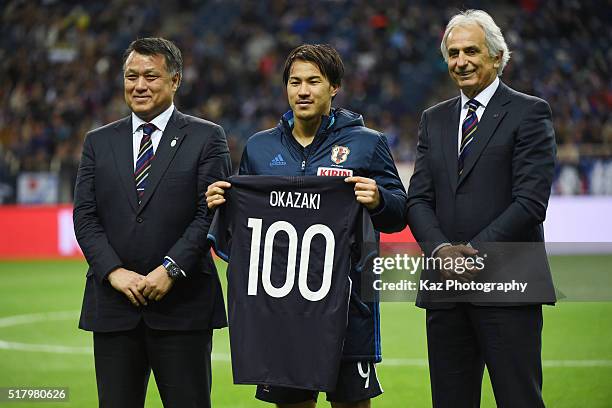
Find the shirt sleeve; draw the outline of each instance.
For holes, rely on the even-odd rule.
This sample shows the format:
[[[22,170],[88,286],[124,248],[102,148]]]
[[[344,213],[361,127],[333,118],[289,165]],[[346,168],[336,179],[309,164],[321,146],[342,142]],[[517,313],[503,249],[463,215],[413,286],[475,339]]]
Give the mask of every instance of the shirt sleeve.
[[[378,256],[379,249],[378,238],[378,234],[375,230],[370,216],[365,208],[361,207],[356,225],[354,245],[359,248],[359,258],[355,267],[358,272],[362,271],[366,265],[370,263],[374,257]]]
[[[231,209],[229,209],[229,203],[226,204],[219,207],[216,211],[211,224],[207,237],[211,244],[211,246],[216,254],[218,256],[226,262],[229,262],[231,250],[232,237],[231,230],[231,220],[229,216]]]

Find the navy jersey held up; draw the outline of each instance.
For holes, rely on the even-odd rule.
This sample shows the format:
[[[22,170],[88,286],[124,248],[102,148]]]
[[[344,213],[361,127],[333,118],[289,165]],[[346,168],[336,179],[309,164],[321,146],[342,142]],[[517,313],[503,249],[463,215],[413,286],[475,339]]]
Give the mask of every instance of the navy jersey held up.
[[[233,187],[226,192],[227,203],[218,210],[209,234],[216,252],[228,262],[228,300],[230,339],[234,382],[238,384],[259,384],[328,391],[335,390],[348,320],[348,309],[351,290],[350,270],[366,260],[354,258],[364,244],[376,240],[373,227],[364,207],[355,201],[352,187],[340,178],[256,176],[236,176],[229,179]]]

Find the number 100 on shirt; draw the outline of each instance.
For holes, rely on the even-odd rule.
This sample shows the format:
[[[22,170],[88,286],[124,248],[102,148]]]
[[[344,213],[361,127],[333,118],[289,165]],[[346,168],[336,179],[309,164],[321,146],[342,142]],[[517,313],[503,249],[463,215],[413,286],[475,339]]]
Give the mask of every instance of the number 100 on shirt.
[[[307,228],[300,240],[296,228],[289,222],[280,220],[271,224],[265,233],[263,249],[262,282],[262,287],[269,296],[280,298],[287,296],[294,289],[295,280],[298,246],[301,245],[299,268],[297,273],[298,287],[300,294],[307,300],[315,302],[325,298],[329,293],[331,286],[334,261],[335,239],[333,232],[329,227],[323,224],[314,224]],[[248,283],[248,296],[257,296],[259,282],[259,267],[263,220],[259,218],[248,218],[248,227],[252,230],[249,262]],[[276,287],[271,283],[272,265],[272,260],[274,249],[274,240],[278,232],[284,232],[289,237],[285,281],[282,286]],[[311,242],[316,235],[320,235],[324,238],[325,244],[322,279],[321,287],[316,290],[311,290],[308,286],[308,270],[310,262]]]

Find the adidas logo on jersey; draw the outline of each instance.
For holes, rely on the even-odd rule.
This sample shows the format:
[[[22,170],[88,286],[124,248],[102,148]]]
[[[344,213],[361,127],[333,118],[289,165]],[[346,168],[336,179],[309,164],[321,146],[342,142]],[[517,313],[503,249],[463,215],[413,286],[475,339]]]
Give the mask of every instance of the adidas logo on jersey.
[[[284,166],[287,164],[281,154],[279,153],[272,159],[270,163],[270,167],[277,166]]]

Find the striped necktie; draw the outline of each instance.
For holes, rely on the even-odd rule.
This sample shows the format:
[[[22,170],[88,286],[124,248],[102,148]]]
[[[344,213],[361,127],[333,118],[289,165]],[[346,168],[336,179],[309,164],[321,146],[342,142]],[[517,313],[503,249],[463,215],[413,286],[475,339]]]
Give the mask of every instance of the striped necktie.
[[[462,136],[458,160],[458,172],[461,176],[464,166],[465,159],[469,153],[469,146],[473,140],[473,136],[478,126],[478,118],[476,111],[480,104],[476,99],[472,99],[467,102],[468,108],[467,114],[462,124]]]
[[[147,123],[142,126],[143,132],[135,170],[135,179],[139,205],[140,205],[145,189],[154,154],[153,145],[151,140],[151,136],[156,128],[154,124]]]

